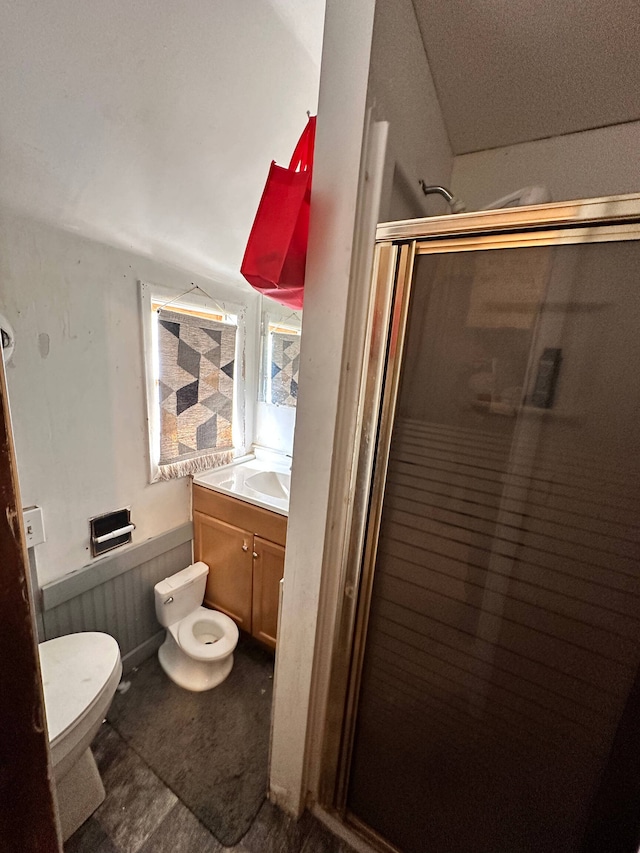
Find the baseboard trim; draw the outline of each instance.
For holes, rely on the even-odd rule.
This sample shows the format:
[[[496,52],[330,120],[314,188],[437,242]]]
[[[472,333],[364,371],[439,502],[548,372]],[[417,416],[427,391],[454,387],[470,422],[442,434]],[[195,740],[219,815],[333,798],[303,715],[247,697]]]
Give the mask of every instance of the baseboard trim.
[[[122,657],[123,675],[127,674],[142,663],[147,659],[153,656],[164,640],[165,636],[165,630],[163,629],[157,633],[128,653]]]
[[[175,548],[193,539],[193,523],[189,522],[167,532],[151,538],[122,552],[106,557],[50,583],[43,586],[41,590],[42,609],[46,612],[114,578]]]

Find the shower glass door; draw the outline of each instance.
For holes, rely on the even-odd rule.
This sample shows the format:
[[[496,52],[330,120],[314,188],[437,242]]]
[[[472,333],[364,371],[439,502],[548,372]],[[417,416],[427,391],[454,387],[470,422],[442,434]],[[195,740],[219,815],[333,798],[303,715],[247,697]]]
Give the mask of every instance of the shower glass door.
[[[393,397],[389,446],[378,452],[372,501],[380,517],[368,530],[371,584],[360,625],[364,644],[346,799],[348,817],[403,853],[574,853],[637,850],[640,801],[640,243],[636,238],[575,245],[550,238],[546,244],[469,249],[460,238],[458,251],[416,242],[398,378],[388,377],[386,394]]]

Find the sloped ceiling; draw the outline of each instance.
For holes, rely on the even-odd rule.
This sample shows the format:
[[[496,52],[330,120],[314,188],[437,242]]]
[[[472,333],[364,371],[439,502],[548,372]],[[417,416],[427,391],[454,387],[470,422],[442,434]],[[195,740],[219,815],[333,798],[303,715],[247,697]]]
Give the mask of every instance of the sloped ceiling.
[[[238,268],[271,160],[287,162],[306,120],[306,110],[316,110],[319,80],[319,40],[293,31],[293,14],[283,14],[283,0],[273,0],[279,10],[265,0],[62,0],[53,3],[37,0],[0,0],[0,204],[106,243],[127,248],[186,269],[243,284]],[[304,0],[307,13],[321,31],[324,0]]]
[[[636,0],[429,0],[414,0],[416,13],[454,154],[461,154],[640,119],[640,2]]]
[[[295,35],[307,52],[311,60],[316,66],[320,65],[322,46],[325,9],[325,0],[268,0],[278,14]]]

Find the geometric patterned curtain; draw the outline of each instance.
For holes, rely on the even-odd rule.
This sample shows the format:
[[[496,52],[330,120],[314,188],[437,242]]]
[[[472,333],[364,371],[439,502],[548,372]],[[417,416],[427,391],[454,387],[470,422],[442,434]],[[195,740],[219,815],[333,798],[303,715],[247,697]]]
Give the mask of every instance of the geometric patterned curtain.
[[[272,332],[271,337],[272,348],[271,377],[271,403],[277,405],[296,406],[297,402],[301,336],[299,334]]]
[[[161,431],[160,464],[160,478],[165,479],[182,476],[229,462],[232,458],[232,424],[236,335],[236,327],[201,317],[161,308],[158,313],[159,389]]]

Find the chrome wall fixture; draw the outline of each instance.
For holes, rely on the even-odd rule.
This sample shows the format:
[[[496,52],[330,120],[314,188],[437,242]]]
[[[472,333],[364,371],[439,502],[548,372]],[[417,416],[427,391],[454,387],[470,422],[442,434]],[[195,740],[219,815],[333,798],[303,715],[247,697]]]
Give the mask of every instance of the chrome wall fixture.
[[[433,194],[441,195],[446,200],[454,214],[464,212],[466,209],[466,204],[452,194],[449,190],[442,186],[438,185],[428,185],[422,178],[418,182],[425,196]]]

